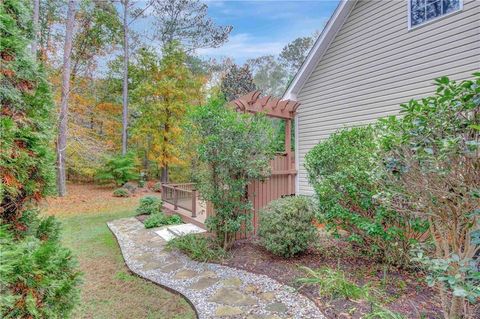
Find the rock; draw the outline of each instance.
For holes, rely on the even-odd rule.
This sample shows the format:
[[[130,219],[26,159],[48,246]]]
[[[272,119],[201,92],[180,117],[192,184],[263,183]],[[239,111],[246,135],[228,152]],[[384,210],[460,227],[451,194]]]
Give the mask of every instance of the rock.
[[[174,279],[190,279],[194,277],[199,274],[197,272],[189,269],[184,269],[179,271],[175,274]]]
[[[121,187],[127,189],[130,193],[134,193],[136,191],[137,187],[133,182],[128,182],[126,183]]]
[[[282,319],[282,318],[276,315],[251,315],[246,318],[248,319]]]
[[[239,278],[233,277],[231,277],[226,279],[221,282],[224,286],[231,287],[240,287],[238,286],[242,285],[242,281]]]
[[[151,270],[160,268],[160,262],[156,261],[150,261],[152,262],[148,262],[142,265],[142,270],[146,271],[150,271]]]
[[[159,269],[163,272],[170,272],[179,269],[183,267],[183,264],[178,262],[172,262],[174,263],[167,264]]]
[[[198,281],[189,286],[189,289],[199,290],[203,290],[210,287],[219,281],[218,280],[217,278],[203,277],[201,277]]]
[[[266,301],[273,301],[275,298],[275,294],[272,292],[265,292],[260,294],[259,293],[258,297],[263,300]]]
[[[284,313],[287,311],[287,307],[285,304],[277,302],[278,303],[273,303],[268,305],[266,308],[268,311],[280,313]]]
[[[232,288],[226,288],[224,287],[217,290],[214,295],[210,297],[209,301],[215,302],[221,304],[239,306],[254,305],[258,302],[253,298],[244,294],[237,290]]]
[[[245,287],[244,291],[248,293],[258,293],[256,292],[260,291],[260,288],[259,287],[251,284],[250,284]]]
[[[217,308],[215,312],[215,315],[219,317],[228,317],[240,315],[243,313],[242,309],[241,309],[237,307],[225,306],[221,306]]]
[[[199,274],[199,277],[217,278],[217,274],[215,272],[211,271],[204,271]]]

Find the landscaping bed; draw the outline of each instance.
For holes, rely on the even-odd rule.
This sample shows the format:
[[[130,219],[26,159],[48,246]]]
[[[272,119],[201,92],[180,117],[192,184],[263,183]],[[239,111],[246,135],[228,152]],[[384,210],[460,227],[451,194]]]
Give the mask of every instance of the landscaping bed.
[[[412,273],[392,268],[387,271],[384,279],[384,266],[365,257],[359,257],[348,243],[325,236],[318,240],[316,248],[311,248],[306,252],[296,257],[287,259],[273,255],[255,242],[246,240],[237,241],[231,251],[230,258],[224,260],[222,264],[260,274],[264,274],[283,283],[299,288],[301,293],[313,300],[324,313],[327,318],[365,318],[366,314],[372,313],[372,305],[366,301],[356,301],[343,298],[332,298],[324,296],[319,296],[319,288],[315,285],[301,287],[296,281],[297,278],[306,277],[306,273],[299,266],[306,266],[313,269],[324,267],[343,270],[347,275],[348,279],[360,286],[367,284],[375,291],[384,307],[393,312],[401,314],[407,318],[442,318],[441,310],[432,290],[424,282],[424,274]]]

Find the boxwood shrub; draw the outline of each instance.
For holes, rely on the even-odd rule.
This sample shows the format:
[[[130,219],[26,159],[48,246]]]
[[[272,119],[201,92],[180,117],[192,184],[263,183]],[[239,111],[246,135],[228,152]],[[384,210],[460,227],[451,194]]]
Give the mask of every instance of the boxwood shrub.
[[[291,257],[305,251],[314,239],[316,234],[316,227],[313,225],[314,215],[312,204],[310,198],[303,196],[284,197],[283,198],[273,201],[260,212],[260,222],[259,235],[261,244],[269,251],[276,255],[287,257]]]
[[[150,215],[152,214],[159,213],[161,210],[163,204],[161,199],[155,196],[146,196],[140,199],[140,204],[136,211],[139,215],[144,214]]]

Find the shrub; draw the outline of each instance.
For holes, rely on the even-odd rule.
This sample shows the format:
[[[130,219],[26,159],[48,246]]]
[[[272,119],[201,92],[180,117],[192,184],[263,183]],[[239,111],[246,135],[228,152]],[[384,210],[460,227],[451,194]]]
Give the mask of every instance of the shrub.
[[[113,195],[115,197],[130,197],[131,194],[130,193],[127,189],[123,188],[119,188],[114,190]]]
[[[162,183],[160,182],[155,183],[152,187],[152,190],[155,192],[162,192]]]
[[[168,225],[172,225],[181,224],[182,222],[182,218],[178,215],[172,215],[168,216],[161,212],[157,213],[155,213],[149,216],[144,222],[145,229],[146,228],[153,228]]]
[[[216,241],[201,235],[195,234],[189,234],[184,236],[178,237],[171,240],[167,244],[167,248],[171,250],[176,249],[180,250],[192,259],[202,262],[215,261],[219,261],[225,258],[227,255],[226,251],[221,248]]]
[[[327,297],[332,299],[340,297],[353,300],[357,300],[365,298],[369,296],[368,287],[361,287],[347,279],[345,273],[340,270],[336,270],[324,267],[317,270],[313,270],[307,267],[300,267],[308,276],[295,280],[302,285],[313,285],[318,286],[320,296]]]
[[[467,317],[468,302],[477,303],[480,296],[479,258],[480,248],[480,109],[480,73],[476,73],[473,80],[459,82],[451,81],[446,76],[436,80],[437,88],[435,95],[419,100],[413,100],[402,106],[401,113],[402,117],[384,119],[380,124],[382,128],[382,146],[386,152],[385,161],[389,173],[385,181],[386,191],[382,197],[385,203],[396,209],[429,223],[433,241],[435,245],[433,251],[421,246],[415,250],[415,260],[427,270],[427,282],[438,290],[445,318],[454,318]]]
[[[409,252],[413,245],[427,229],[427,224],[416,219],[388,208],[375,198],[384,188],[382,181],[384,174],[376,128],[366,127],[347,129],[339,131],[317,145],[306,155],[305,164],[309,177],[309,181],[313,186],[318,200],[319,210],[318,219],[326,225],[326,229],[337,235],[339,229],[347,231],[351,240],[366,253],[376,256],[388,263],[403,266],[409,263]]]
[[[196,107],[192,116],[192,126],[189,131],[193,134],[192,140],[197,142],[197,158],[193,161],[199,164],[195,176],[196,186],[203,199],[212,203],[215,214],[207,218],[206,223],[208,230],[215,233],[217,239],[225,250],[229,249],[234,243],[236,233],[240,230],[243,224],[248,230],[250,226],[252,205],[250,201],[246,199],[246,186],[253,180],[268,176],[270,168],[269,162],[273,157],[273,130],[270,122],[263,114],[243,114],[226,105],[223,99],[212,99],[204,106]]]
[[[153,196],[147,196],[140,199],[140,206],[135,211],[139,214],[145,214],[149,215],[161,212],[162,206],[163,204],[161,199],[157,197]]]
[[[306,250],[316,235],[316,228],[313,224],[314,214],[310,200],[307,197],[299,196],[287,197],[276,200],[272,202],[264,209],[260,213],[260,222],[259,235],[262,245],[269,251],[276,255],[287,257],[291,257]]]
[[[60,226],[54,217],[42,218],[36,208],[38,202],[53,191],[55,163],[51,144],[54,134],[54,102],[42,66],[34,59],[28,46],[32,37],[31,14],[26,1],[12,0],[0,1],[0,110],[0,253],[0,318],[68,318],[79,297],[80,275],[75,257],[59,243]]]
[[[113,182],[118,186],[123,185],[130,180],[135,180],[138,176],[136,172],[134,153],[129,153],[126,155],[119,155],[108,158],[105,163],[103,168],[98,171],[96,177],[100,182],[108,183]]]

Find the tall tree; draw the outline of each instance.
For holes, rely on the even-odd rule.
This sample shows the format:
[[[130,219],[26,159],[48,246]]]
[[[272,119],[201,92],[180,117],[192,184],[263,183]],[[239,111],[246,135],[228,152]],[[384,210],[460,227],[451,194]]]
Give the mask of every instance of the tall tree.
[[[68,100],[70,92],[71,59],[71,55],[73,39],[76,5],[76,0],[69,0],[65,32],[65,38],[63,54],[62,79],[61,92],[61,97],[58,128],[57,151],[57,188],[59,196],[66,196],[66,158],[67,136],[68,114]]]
[[[128,113],[128,75],[129,53],[128,35],[129,29],[128,17],[129,5],[130,5],[129,0],[122,0],[123,10],[123,71],[122,94],[122,155],[126,155],[127,151],[127,123]]]
[[[80,4],[76,17],[77,31],[74,36],[72,51],[72,72],[71,76],[72,80],[81,73],[85,73],[96,67],[96,58],[106,55],[113,52],[121,42],[121,22],[118,16],[113,2],[101,1],[83,0]]]
[[[253,81],[253,77],[248,64],[246,64],[240,67],[234,63],[222,78],[220,87],[221,91],[225,96],[228,102],[235,99],[252,91],[256,90],[256,86]]]
[[[39,28],[39,16],[40,4],[40,0],[33,0],[33,21],[32,19],[33,25],[33,38],[31,46],[32,52],[35,56],[37,53],[38,38]]]
[[[181,152],[178,146],[182,144],[183,135],[182,126],[189,105],[200,104],[202,96],[201,82],[197,76],[193,75],[186,65],[187,56],[178,43],[174,42],[166,45],[163,51],[162,59],[154,63],[154,53],[150,51],[145,51],[143,60],[149,69],[144,80],[134,92],[133,95],[138,104],[138,116],[133,128],[134,138],[143,142],[149,159],[157,163],[162,169],[161,178],[163,182],[169,182],[169,166],[173,164],[179,164]]]
[[[156,38],[164,45],[173,41],[179,41],[187,51],[191,51],[201,48],[217,47],[226,42],[233,26],[219,26],[214,23],[212,19],[208,17],[208,5],[198,0],[153,0],[153,8],[156,30],[155,29]]]
[[[306,58],[306,57],[316,38],[315,34],[310,37],[300,37],[287,44],[282,50],[279,56],[279,62],[283,64],[287,69],[291,78],[300,68]]]
[[[123,29],[123,71],[122,94],[122,155],[126,155],[127,151],[127,146],[128,112],[128,79],[129,81],[128,69],[130,56],[129,55],[129,27],[137,18],[141,17],[146,10],[152,5],[152,1],[147,1],[143,8],[135,8],[136,1],[128,0],[121,0],[123,11],[122,27]],[[132,13],[132,18],[129,22],[129,17]]]
[[[258,58],[248,60],[247,62],[251,67],[254,75],[253,80],[258,89],[265,95],[272,95],[276,97],[281,97],[286,87],[288,74],[288,73],[283,64],[278,62],[274,55],[269,55],[265,56],[262,56]]]

